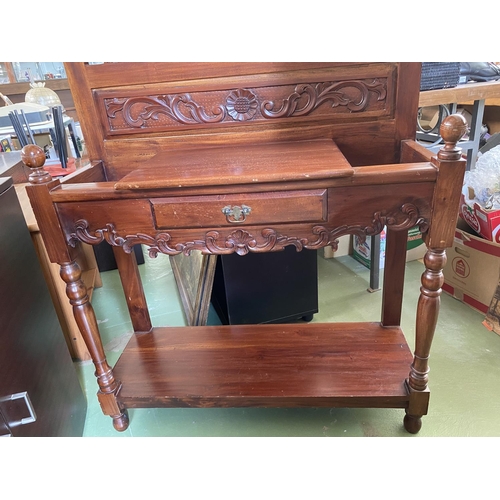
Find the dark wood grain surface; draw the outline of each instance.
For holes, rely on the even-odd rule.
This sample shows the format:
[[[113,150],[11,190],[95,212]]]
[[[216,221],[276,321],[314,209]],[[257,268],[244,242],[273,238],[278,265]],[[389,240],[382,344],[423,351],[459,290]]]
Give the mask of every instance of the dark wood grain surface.
[[[299,406],[313,400],[319,406],[374,404],[374,399],[381,398],[376,406],[403,406],[408,397],[404,384],[412,358],[400,328],[385,328],[375,323],[341,323],[335,324],[285,325],[250,325],[177,328],[155,328],[151,334],[133,336],[114,369],[115,375],[124,383],[118,398],[129,406]]]
[[[223,184],[259,184],[271,182],[280,182],[295,181],[301,178],[308,179],[316,179],[348,177],[353,175],[353,169],[332,140],[318,140],[271,144],[258,144],[235,147],[215,147],[186,152],[178,152],[167,155],[158,166],[148,165],[125,176],[114,185],[116,190],[139,189],[150,189],[201,186]]]

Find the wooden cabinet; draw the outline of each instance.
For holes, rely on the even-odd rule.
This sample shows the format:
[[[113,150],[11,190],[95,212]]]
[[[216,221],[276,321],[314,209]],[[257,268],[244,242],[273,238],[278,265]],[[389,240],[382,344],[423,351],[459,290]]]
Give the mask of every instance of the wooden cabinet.
[[[391,407],[405,409],[404,426],[416,434],[429,407],[428,375],[429,355],[437,316],[447,247],[452,245],[465,164],[455,144],[466,130],[462,117],[450,117],[442,127],[446,145],[436,158],[414,142],[421,65],[417,63],[182,63],[102,64],[73,63],[65,65],[92,164],[68,181],[54,181],[43,170],[43,160],[36,147],[25,147],[24,160],[33,169],[27,189],[52,263],[58,263],[77,322],[95,365],[100,405],[118,431],[128,428],[127,409],[148,407],[317,406]],[[374,236],[388,228],[381,321],[366,323],[232,325],[153,328],[132,247],[139,244],[149,248],[149,254],[186,255],[195,250],[216,255],[237,254],[244,267],[246,254],[332,247],[342,235]],[[96,245],[106,241],[114,250],[135,334],[113,368],[107,362],[95,318],[73,249],[78,242]],[[415,352],[411,354],[400,325],[408,229],[418,225],[428,248],[416,316]]]
[[[39,437],[58,436],[82,436],[87,403],[66,345],[50,295],[36,256],[31,240],[11,179],[0,177],[0,257],[2,278],[0,282],[0,435]]]

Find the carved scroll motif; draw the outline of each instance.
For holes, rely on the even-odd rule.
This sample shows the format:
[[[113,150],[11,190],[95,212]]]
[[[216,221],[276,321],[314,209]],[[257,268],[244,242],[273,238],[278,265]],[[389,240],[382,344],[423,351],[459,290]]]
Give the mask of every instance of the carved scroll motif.
[[[337,82],[326,82],[277,87],[264,87],[257,89],[240,88],[229,91],[217,91],[197,92],[194,98],[190,93],[178,94],[164,94],[136,97],[117,97],[103,100],[111,129],[123,129],[123,126],[137,129],[145,127],[167,127],[173,124],[160,123],[160,115],[164,115],[177,124],[194,125],[227,122],[239,122],[305,116],[310,114],[323,104],[329,101],[331,108],[345,107],[349,112],[358,112],[365,111],[371,103],[370,93],[376,94],[378,102],[387,99],[386,79],[375,79],[371,81],[353,80]],[[285,96],[277,101],[282,104],[275,110],[275,101],[268,98],[277,93]],[[214,102],[219,102],[213,109],[208,110],[199,102]]]
[[[273,111],[274,105],[273,101],[266,101],[262,102],[261,107],[262,114],[267,118],[277,118],[295,116],[303,116],[308,114],[325,102],[331,101],[331,107],[345,106],[349,111],[356,112],[365,110],[369,102],[369,92],[374,92],[378,94],[378,101],[385,99],[386,95],[386,89],[384,84],[380,80],[375,80],[371,83],[367,83],[359,81],[349,81],[333,83],[301,84],[296,86],[294,93],[284,100],[279,110]],[[347,89],[357,89],[356,98],[351,97],[344,91]]]
[[[222,106],[218,106],[211,115],[206,112],[204,108],[192,100],[190,94],[184,94],[180,95],[160,95],[156,97],[145,97],[114,99],[106,105],[107,109],[107,116],[110,118],[115,118],[118,111],[122,111],[125,122],[132,127],[141,128],[149,119],[158,120],[158,115],[163,114],[182,124],[207,123],[216,123],[222,121],[226,116],[226,109]],[[143,110],[134,118],[132,111],[133,105],[140,104]]]
[[[292,237],[283,235],[271,228],[262,229],[260,236],[256,237],[244,229],[238,229],[224,236],[217,231],[208,231],[205,235],[205,239],[173,244],[171,235],[165,232],[152,236],[140,233],[123,237],[118,235],[113,224],[108,223],[105,228],[95,230],[92,234],[89,230],[89,223],[83,219],[76,221],[74,232],[70,234],[69,245],[74,246],[77,240],[93,245],[106,241],[112,246],[121,246],[125,252],[130,253],[134,245],[141,244],[148,246],[150,256],[155,257],[160,253],[170,255],[187,254],[196,249],[209,254],[227,254],[236,253],[240,255],[244,255],[250,252],[257,253],[284,249],[287,246],[294,245],[298,251],[305,249],[318,249],[328,245],[336,246],[339,237],[348,234],[355,234],[362,239],[380,233],[385,225],[395,230],[405,230],[417,225],[423,233],[427,230],[428,224],[426,220],[420,216],[417,207],[412,204],[404,204],[396,214],[386,215],[381,212],[375,212],[371,226],[353,225],[346,225],[330,230],[323,226],[314,226],[311,231],[315,238],[312,242],[307,238]]]

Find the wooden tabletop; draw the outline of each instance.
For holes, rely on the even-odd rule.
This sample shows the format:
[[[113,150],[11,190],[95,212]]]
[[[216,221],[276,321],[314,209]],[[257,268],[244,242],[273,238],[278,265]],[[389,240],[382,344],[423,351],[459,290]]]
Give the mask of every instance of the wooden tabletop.
[[[39,231],[38,225],[33,211],[25,188],[30,183],[25,183],[23,184],[16,184],[14,185],[24,217],[25,217],[28,228],[31,232],[35,232]]]
[[[452,88],[423,91],[419,93],[419,107],[436,106],[436,105],[457,103],[462,104],[471,104],[476,100],[483,100],[496,99],[500,98],[500,81],[484,82],[462,84]]]
[[[151,189],[235,184],[281,182],[309,179],[348,177],[353,175],[353,169],[334,142],[330,139],[317,140],[276,143],[254,145],[215,147],[186,152],[172,152],[164,155],[161,164],[148,166],[134,171],[124,177],[115,184],[115,190]]]
[[[21,162],[21,151],[13,151],[11,152],[0,152],[0,173],[7,170]]]
[[[27,168],[23,164],[21,158],[21,151],[13,151],[11,152],[0,152],[0,177],[12,177],[14,183],[20,183],[27,182],[28,180]]]

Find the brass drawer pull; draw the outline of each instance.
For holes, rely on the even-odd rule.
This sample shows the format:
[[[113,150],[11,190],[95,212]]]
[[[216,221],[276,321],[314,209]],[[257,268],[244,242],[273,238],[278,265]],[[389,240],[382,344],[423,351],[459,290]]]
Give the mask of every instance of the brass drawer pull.
[[[245,205],[239,206],[232,206],[228,205],[223,208],[222,212],[226,217],[227,222],[232,223],[244,223],[247,215],[251,213],[251,208]]]

